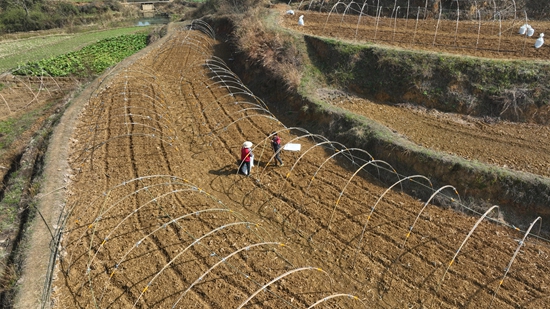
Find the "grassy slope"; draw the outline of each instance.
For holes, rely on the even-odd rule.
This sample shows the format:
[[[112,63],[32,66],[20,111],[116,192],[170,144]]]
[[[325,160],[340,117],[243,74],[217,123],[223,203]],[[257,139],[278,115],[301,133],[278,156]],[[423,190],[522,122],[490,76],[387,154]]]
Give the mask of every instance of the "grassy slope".
[[[410,102],[448,112],[463,113],[476,116],[500,117],[512,121],[529,121],[545,124],[549,121],[539,113],[546,110],[550,93],[548,86],[550,79],[550,62],[496,60],[403,50],[386,48],[375,45],[363,45],[347,43],[329,39],[306,36],[309,54],[316,66],[334,86],[349,89],[368,96],[377,97],[390,102]]]
[[[17,40],[4,41],[0,43],[0,72],[2,72],[15,68],[19,65],[30,61],[34,61],[60,55],[68,52],[78,50],[85,46],[102,39],[125,34],[147,31],[149,27],[131,27],[127,28],[122,28],[71,34],[60,34],[35,37]],[[27,51],[22,54],[21,51]]]

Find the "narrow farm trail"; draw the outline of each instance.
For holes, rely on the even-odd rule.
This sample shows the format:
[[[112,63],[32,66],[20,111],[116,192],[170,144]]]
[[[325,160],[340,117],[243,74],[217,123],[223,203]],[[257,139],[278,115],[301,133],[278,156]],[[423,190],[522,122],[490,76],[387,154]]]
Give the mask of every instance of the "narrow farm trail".
[[[494,297],[493,308],[545,308],[549,296],[549,244],[529,237],[495,295],[522,233],[495,223],[481,222],[460,252],[459,247],[479,218],[432,206],[394,190],[384,193],[388,187],[378,180],[378,176],[400,180],[383,162],[367,162],[359,152],[338,152],[320,136],[313,136],[299,129],[287,129],[264,107],[212,53],[217,42],[207,35],[207,28],[198,24],[203,31],[176,29],[136,60],[113,73],[92,95],[80,117],[73,139],[70,165],[74,173],[68,192],[68,216],[54,294],[55,308],[306,308],[316,303],[337,308],[409,308],[413,307],[466,308],[488,307]],[[268,136],[271,131],[279,131],[284,143],[301,143],[301,152],[283,152],[284,167],[274,168]],[[236,161],[244,140],[253,141],[256,163],[250,178],[238,174]],[[418,177],[404,185],[426,189],[430,185],[424,178]],[[437,196],[442,199],[457,198],[451,187]],[[362,169],[355,178],[354,173],[361,165]]]

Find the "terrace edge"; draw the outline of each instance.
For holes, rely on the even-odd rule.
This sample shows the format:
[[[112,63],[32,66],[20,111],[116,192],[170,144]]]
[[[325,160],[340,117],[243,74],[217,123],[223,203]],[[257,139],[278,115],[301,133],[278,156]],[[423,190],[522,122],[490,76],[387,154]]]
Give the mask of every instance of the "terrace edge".
[[[476,161],[472,161],[416,145],[374,121],[328,104],[317,99],[301,85],[296,89],[289,89],[288,82],[279,70],[270,69],[266,59],[258,60],[249,51],[233,44],[231,54],[230,67],[252,91],[266,102],[274,114],[284,123],[300,126],[314,133],[321,134],[329,139],[343,143],[348,147],[356,147],[365,149],[377,159],[388,161],[399,173],[409,175],[422,174],[433,180],[435,186],[450,184],[456,187],[461,196],[470,205],[476,204],[481,208],[487,208],[495,204],[501,206],[501,213],[505,221],[524,228],[538,216],[543,217],[543,230],[548,231],[550,227],[546,219],[550,219],[550,179],[534,174],[516,171]],[[316,49],[326,48],[330,53],[331,59],[344,58],[348,56],[338,54],[338,49],[333,49],[326,40],[287,31],[272,25],[267,31],[285,32],[290,35],[291,44],[303,45],[297,49],[304,51],[312,49],[307,42],[315,41]],[[227,18],[206,17],[219,36],[223,36],[226,42],[236,42],[233,22]],[[311,54],[300,52],[304,63],[311,61]],[[337,42],[341,46],[350,45],[353,50],[357,48],[356,44]],[[447,55],[437,54],[437,57],[444,59]],[[490,65],[492,61],[487,60],[486,65]],[[426,53],[426,58],[434,55]],[[385,70],[382,65],[378,71]],[[394,54],[401,50],[393,50]],[[503,61],[495,61],[498,65]],[[268,47],[270,42],[264,42]]]

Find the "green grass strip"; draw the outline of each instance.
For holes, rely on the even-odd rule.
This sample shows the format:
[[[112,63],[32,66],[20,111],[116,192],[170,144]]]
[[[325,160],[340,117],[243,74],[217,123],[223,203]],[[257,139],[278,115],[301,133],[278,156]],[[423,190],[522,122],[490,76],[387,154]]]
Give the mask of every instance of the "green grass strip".
[[[54,57],[73,51],[79,50],[86,46],[107,38],[145,31],[143,27],[130,27],[128,28],[121,28],[99,31],[69,34],[61,34],[42,36],[38,36],[24,39],[10,40],[0,42],[0,72],[4,72],[18,67],[26,63]]]

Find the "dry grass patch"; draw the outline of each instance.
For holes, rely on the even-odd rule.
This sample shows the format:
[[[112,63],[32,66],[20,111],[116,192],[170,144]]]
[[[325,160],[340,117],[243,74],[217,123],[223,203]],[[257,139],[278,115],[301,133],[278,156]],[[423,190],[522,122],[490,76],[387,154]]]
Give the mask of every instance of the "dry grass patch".
[[[278,76],[282,76],[288,90],[296,90],[302,77],[302,71],[303,61],[302,56],[294,43],[294,38],[287,33],[277,31],[266,27],[266,21],[268,18],[268,12],[264,9],[257,7],[236,18],[235,22],[236,26],[235,35],[237,47],[246,52],[250,60],[260,64],[268,70]]]

